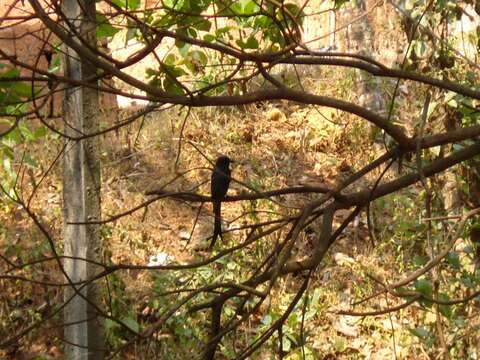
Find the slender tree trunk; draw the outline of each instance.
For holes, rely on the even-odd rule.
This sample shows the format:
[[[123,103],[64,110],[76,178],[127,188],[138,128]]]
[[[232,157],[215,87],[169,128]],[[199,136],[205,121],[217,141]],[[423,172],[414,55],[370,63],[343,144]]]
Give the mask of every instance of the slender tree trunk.
[[[364,106],[371,110],[386,116],[386,108],[385,101],[382,96],[383,92],[380,82],[377,78],[364,71],[358,71],[359,79],[360,80],[357,86],[360,97],[359,102],[361,106]],[[374,43],[374,31],[367,16],[363,16],[352,25],[352,41],[353,51],[359,54],[374,57],[371,55],[375,54]],[[367,11],[367,7],[366,0],[357,0],[352,16],[354,18],[359,17]],[[378,129],[372,129],[372,131],[378,131]]]
[[[100,260],[103,253],[97,225],[75,225],[70,222],[84,222],[100,219],[100,172],[98,142],[98,136],[67,144],[67,149],[64,160],[63,192],[64,204],[64,255],[91,260]],[[103,322],[96,309],[100,306],[99,287],[92,283],[87,286],[76,285],[76,290],[69,286],[65,291],[65,300],[72,298],[64,312],[65,337],[66,343],[65,351],[66,359],[82,360],[87,359],[101,360],[104,356]],[[65,132],[70,135],[88,134],[94,132],[98,127],[98,90],[84,87],[77,87],[65,90],[64,110]],[[96,47],[95,0],[64,0],[63,9],[71,24],[92,47]],[[96,74],[96,68],[71,49],[65,48],[65,76],[85,81]],[[64,263],[66,271],[71,281],[75,283],[92,277],[99,269],[91,263],[76,259],[66,259]]]

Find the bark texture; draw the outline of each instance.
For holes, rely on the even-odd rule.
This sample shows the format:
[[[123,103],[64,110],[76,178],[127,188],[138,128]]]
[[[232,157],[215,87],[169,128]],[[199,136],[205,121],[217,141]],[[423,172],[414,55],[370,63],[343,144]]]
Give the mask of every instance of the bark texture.
[[[98,136],[68,143],[64,159],[63,193],[64,205],[64,255],[91,260],[101,260],[102,247],[97,225],[77,225],[69,223],[100,220],[100,174]],[[66,345],[65,354],[67,359],[90,359],[100,360],[104,358],[103,322],[97,311],[100,301],[99,288],[93,283],[68,287],[65,291],[65,300],[72,299],[65,309],[64,316]],[[65,90],[64,109],[65,133],[74,136],[95,132],[98,128],[99,103],[97,90],[84,87],[74,87]],[[65,0],[63,4],[65,14],[69,21],[68,26],[76,28],[78,32],[92,47],[96,47],[95,22],[95,0]],[[80,80],[91,78],[96,74],[96,68],[70,48],[65,48],[65,75]],[[77,259],[67,259],[64,263],[66,272],[71,282],[77,283],[92,277],[99,269],[91,263]]]

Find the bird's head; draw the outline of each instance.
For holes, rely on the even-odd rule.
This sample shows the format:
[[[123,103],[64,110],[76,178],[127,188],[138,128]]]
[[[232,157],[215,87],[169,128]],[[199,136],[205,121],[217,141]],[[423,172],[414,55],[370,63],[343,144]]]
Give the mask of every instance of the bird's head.
[[[221,168],[229,168],[230,163],[234,162],[228,156],[222,155],[223,156],[219,156],[216,161],[215,166]]]

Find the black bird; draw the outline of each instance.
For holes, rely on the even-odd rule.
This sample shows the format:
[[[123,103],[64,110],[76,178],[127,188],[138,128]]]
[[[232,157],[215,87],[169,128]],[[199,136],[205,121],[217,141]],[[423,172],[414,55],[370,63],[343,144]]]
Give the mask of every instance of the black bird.
[[[217,158],[215,166],[211,178],[211,194],[213,205],[213,211],[215,216],[213,237],[210,246],[212,249],[219,235],[221,236],[222,231],[221,228],[221,201],[227,193],[229,186],[231,178],[231,171],[229,167],[230,163],[233,162],[229,157],[225,156],[221,156]]]

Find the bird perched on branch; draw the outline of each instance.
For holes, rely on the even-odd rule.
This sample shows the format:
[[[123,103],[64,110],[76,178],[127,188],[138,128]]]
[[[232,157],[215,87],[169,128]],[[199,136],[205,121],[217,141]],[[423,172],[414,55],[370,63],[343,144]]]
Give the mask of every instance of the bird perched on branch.
[[[211,178],[211,194],[213,205],[213,210],[215,218],[214,223],[214,228],[212,240],[209,248],[213,248],[214,245],[218,237],[222,233],[221,226],[221,201],[227,193],[231,178],[231,172],[229,165],[233,162],[228,156],[221,156],[217,158]]]

